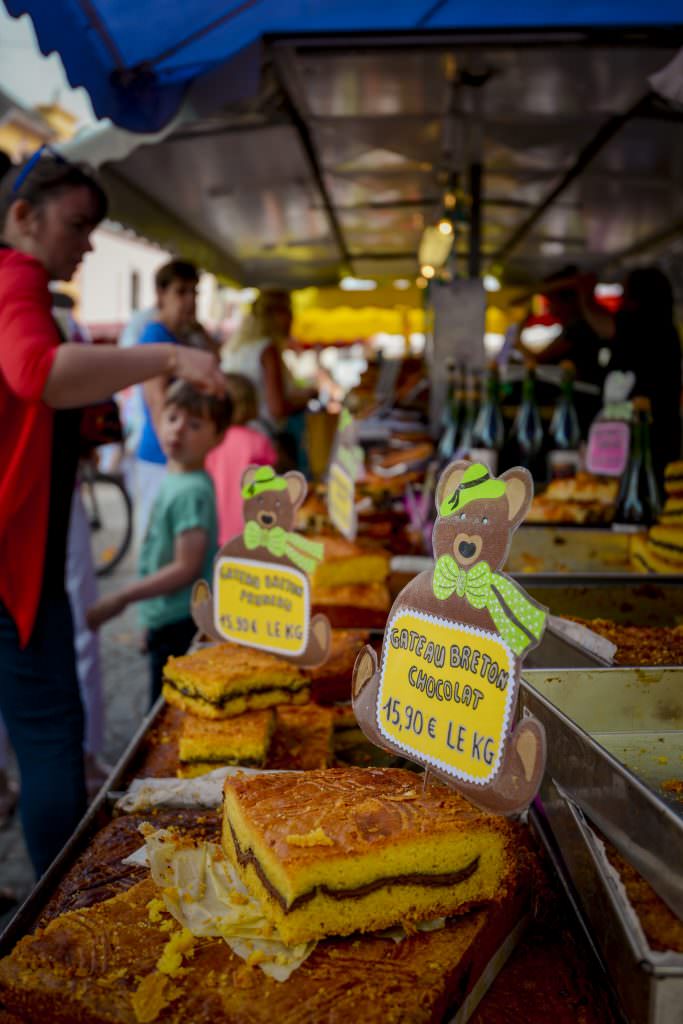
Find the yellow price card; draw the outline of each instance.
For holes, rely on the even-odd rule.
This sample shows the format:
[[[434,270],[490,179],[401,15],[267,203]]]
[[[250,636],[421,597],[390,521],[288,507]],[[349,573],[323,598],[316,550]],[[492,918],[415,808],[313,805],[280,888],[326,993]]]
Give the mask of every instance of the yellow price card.
[[[328,482],[328,512],[330,520],[343,536],[352,541],[355,539],[357,531],[357,516],[355,504],[355,487],[353,479],[345,469],[337,462],[332,462],[329,473]]]
[[[515,690],[514,661],[511,651],[498,634],[446,620],[410,609],[401,609],[390,621],[385,635],[377,715],[379,730],[386,738],[405,750],[408,757],[412,754],[462,780],[483,784],[492,780],[498,772],[509,727]]]
[[[299,570],[276,564],[229,557],[220,557],[214,566],[214,613],[215,625],[224,639],[277,654],[297,656],[307,648],[310,611],[310,588],[307,576]]]

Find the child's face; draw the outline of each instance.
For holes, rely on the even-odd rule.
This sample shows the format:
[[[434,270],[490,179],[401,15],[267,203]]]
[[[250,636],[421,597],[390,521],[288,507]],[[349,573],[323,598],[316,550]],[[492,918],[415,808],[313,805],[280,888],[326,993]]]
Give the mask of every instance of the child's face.
[[[162,291],[158,292],[158,307],[161,315],[170,329],[179,331],[190,326],[194,322],[196,315],[196,296],[197,286],[195,282],[175,279]]]
[[[168,459],[185,469],[197,469],[203,466],[206,455],[220,441],[220,436],[213,421],[207,415],[197,415],[170,403],[163,409],[159,435],[160,444]]]

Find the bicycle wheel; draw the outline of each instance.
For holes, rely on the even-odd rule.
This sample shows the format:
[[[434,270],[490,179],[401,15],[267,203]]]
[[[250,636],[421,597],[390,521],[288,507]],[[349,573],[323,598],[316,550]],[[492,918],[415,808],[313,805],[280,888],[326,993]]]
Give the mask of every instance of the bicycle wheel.
[[[120,478],[113,475],[97,472],[84,479],[81,488],[83,501],[91,528],[91,539],[96,575],[101,576],[107,575],[121,562],[129,548],[132,536],[132,502]]]

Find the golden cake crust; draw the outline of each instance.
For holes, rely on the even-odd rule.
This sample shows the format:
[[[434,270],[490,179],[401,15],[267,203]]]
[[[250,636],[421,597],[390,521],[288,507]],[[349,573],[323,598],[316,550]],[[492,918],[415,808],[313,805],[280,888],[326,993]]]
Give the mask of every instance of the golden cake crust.
[[[262,709],[286,702],[308,699],[308,682],[303,672],[285,660],[255,649],[227,643],[211,645],[191,654],[169,659],[164,669],[163,693],[168,702],[203,717],[224,718],[251,710]]]
[[[247,712],[233,718],[214,720],[187,715],[183,720],[179,744],[179,755],[181,762],[219,765],[240,764],[262,766],[265,762],[275,725],[275,712],[271,709]]]
[[[411,771],[387,768],[343,768],[307,773],[293,784],[291,776],[275,773],[250,777],[238,776],[227,779],[224,788],[225,797],[239,803],[254,836],[259,838],[288,871],[296,872],[298,867],[342,857],[346,860],[371,852],[379,858],[402,837],[427,840],[465,828],[482,827],[492,834],[498,833],[510,838],[514,833],[513,827],[506,819],[481,812],[451,788],[432,782],[423,787],[423,777]],[[320,828],[331,841],[331,846],[293,846],[286,838],[294,832],[305,835]]]
[[[400,922],[422,921],[462,913],[493,899],[510,885],[518,868],[510,842],[515,832],[510,822],[480,812],[449,788],[439,785],[425,785],[419,775],[401,770],[346,768],[298,775],[273,773],[247,780],[241,777],[225,781],[222,844],[245,885],[261,904],[264,914],[287,944],[391,927]]]

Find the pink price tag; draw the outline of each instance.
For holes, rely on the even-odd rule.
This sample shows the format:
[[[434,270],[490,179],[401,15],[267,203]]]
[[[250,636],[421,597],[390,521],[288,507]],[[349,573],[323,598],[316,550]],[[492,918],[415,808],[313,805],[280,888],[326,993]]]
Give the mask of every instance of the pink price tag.
[[[628,423],[616,421],[604,421],[594,423],[589,430],[586,464],[588,471],[593,474],[618,477],[623,474],[628,459],[630,443],[630,429]]]

